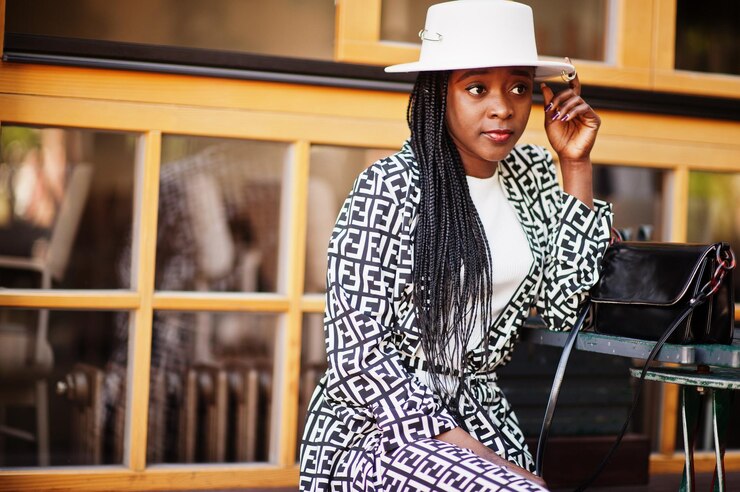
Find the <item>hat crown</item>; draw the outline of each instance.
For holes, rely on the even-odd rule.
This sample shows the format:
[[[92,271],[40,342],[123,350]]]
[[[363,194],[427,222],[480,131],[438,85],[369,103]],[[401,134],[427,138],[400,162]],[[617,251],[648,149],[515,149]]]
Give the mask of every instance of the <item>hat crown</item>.
[[[564,69],[572,71],[573,67],[569,64],[539,61],[537,51],[532,10],[528,5],[506,0],[457,0],[433,5],[428,9],[424,28],[420,33],[422,44],[418,62],[396,65],[385,69],[390,72],[407,71],[447,70],[474,68],[513,66],[536,66],[536,76],[540,78],[558,74]]]
[[[528,5],[502,0],[457,0],[431,6],[428,10],[422,42],[420,61],[432,61],[462,68],[475,68],[464,65],[485,66],[501,66],[510,65],[509,60],[519,66],[537,62],[538,58],[534,32],[532,9]],[[485,60],[490,60],[490,65],[485,65]]]

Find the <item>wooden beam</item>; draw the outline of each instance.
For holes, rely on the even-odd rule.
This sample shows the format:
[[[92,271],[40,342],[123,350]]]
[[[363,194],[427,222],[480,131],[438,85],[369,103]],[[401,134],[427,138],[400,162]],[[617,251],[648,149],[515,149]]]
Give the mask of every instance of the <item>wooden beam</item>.
[[[133,248],[132,284],[141,297],[141,303],[131,320],[129,333],[128,384],[124,462],[132,471],[143,471],[146,465],[150,370],[152,335],[153,305],[152,301],[155,281],[155,264],[161,145],[161,131],[153,130],[140,138],[140,154],[136,164],[134,233]]]
[[[138,309],[140,302],[140,295],[135,292],[130,292],[95,290],[82,291],[72,290],[62,290],[42,291],[22,289],[1,289],[0,294],[0,306],[16,308],[39,308],[80,310],[84,309],[105,310],[129,310]]]
[[[652,54],[652,64],[655,70],[673,70],[675,65],[675,45],[677,4],[676,0],[654,0],[652,19],[653,19],[652,28],[653,35]]]
[[[325,309],[325,294],[309,294],[303,296],[301,303],[301,308],[304,312],[309,313],[323,313]]]
[[[682,472],[685,463],[683,451],[679,451],[668,454],[655,453],[650,456],[649,472],[651,475],[656,474],[678,474]],[[694,456],[695,471],[699,473],[709,473],[713,472],[716,462],[716,458],[714,452],[696,452]],[[725,455],[725,471],[733,471],[740,470],[740,452],[736,450],[732,451],[728,450]]]
[[[409,131],[404,119],[405,104],[399,104],[397,117],[392,120],[276,112],[254,111],[156,104],[40,96],[0,94],[0,121],[57,126],[71,126],[106,130],[143,132],[155,127],[164,133],[194,136],[211,136],[289,142],[305,139],[312,143],[377,148],[398,148],[408,136]],[[310,94],[306,93],[302,104],[320,106],[319,101],[310,99]]]
[[[301,302],[304,286],[306,235],[310,146],[309,142],[302,140],[293,145],[292,161],[286,174],[285,201],[282,208],[285,212],[281,220],[284,228],[281,237],[285,237],[286,250],[281,251],[282,260],[280,264],[286,267],[281,278],[285,278],[285,286],[290,302],[290,307],[278,339],[275,367],[276,394],[278,398],[273,406],[276,411],[271,422],[280,424],[272,428],[273,442],[277,442],[278,446],[273,455],[278,465],[289,466],[296,462],[298,392],[300,373],[300,358],[302,319]]]
[[[345,61],[371,63],[374,61],[361,60],[357,58],[359,54],[351,48],[357,43],[368,44],[371,49],[379,44],[381,16],[381,0],[338,0],[336,10],[335,49],[334,57],[335,61]]]
[[[199,311],[273,312],[288,312],[290,305],[290,301],[285,295],[275,294],[249,293],[214,293],[192,292],[155,292],[153,298],[153,310]]]
[[[358,118],[404,119],[409,94],[402,93],[247,80],[217,79],[209,77],[73,67],[37,65],[21,63],[4,63],[0,72],[0,93],[35,95],[128,102],[144,102],[183,106],[191,108],[206,107],[234,110],[243,109],[258,111],[272,111]]]
[[[106,491],[205,490],[239,489],[257,487],[295,487],[298,482],[298,470],[295,466],[282,468],[261,464],[249,465],[231,464],[205,465],[162,465],[149,468],[141,472],[135,472],[122,467],[103,466],[96,468],[87,468],[75,467],[59,469],[4,471],[0,473],[0,492],[70,491],[81,492]]]

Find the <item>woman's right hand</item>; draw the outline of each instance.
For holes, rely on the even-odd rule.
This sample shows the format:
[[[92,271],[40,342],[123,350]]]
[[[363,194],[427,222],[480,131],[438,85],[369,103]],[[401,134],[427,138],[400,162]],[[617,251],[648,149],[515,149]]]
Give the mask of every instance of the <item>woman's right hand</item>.
[[[534,483],[546,489],[547,487],[546,482],[540,477],[498,455],[492,450],[466,432],[460,426],[436,436],[436,438],[444,442],[455,445],[462,448],[468,449],[484,459],[511,472],[521,476]]]

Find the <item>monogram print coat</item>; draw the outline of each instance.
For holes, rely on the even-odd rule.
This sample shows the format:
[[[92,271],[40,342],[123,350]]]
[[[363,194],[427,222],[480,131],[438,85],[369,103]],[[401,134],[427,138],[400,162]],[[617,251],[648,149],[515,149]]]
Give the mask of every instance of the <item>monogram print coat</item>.
[[[466,355],[468,375],[456,418],[444,407],[443,398],[421,382],[417,372],[425,370],[425,362],[414,355],[421,341],[412,298],[413,287],[414,241],[420,195],[418,166],[408,141],[398,153],[379,161],[360,174],[340,213],[329,244],[325,322],[328,368],[312,397],[301,447],[301,489],[306,490],[343,489],[358,474],[374,477],[377,457],[413,441],[433,437],[458,425],[502,456],[526,468],[532,469],[532,459],[511,408],[496,384],[495,369],[508,361],[520,328],[534,306],[551,329],[566,330],[574,324],[577,308],[598,278],[598,264],[608,244],[612,219],[611,205],[597,200],[593,210],[560,189],[552,158],[544,148],[529,145],[517,146],[498,167],[504,194],[511,203],[528,240],[534,259],[528,274],[490,328],[487,351],[482,342]]]

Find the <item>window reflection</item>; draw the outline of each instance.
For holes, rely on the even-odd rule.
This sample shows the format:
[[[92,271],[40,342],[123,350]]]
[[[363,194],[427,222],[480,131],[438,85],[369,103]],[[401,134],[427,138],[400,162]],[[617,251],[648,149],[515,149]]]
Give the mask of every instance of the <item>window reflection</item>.
[[[334,0],[208,0],[120,0],[101,2],[97,0],[66,0],[62,2],[43,0],[7,0],[6,32],[115,41],[257,53],[269,55],[326,59],[332,59],[334,34]]]
[[[624,235],[624,239],[633,240],[653,240],[657,241],[668,240],[663,222],[664,210],[664,186],[665,172],[656,169],[616,166],[594,165],[593,182],[595,197],[612,203],[614,214],[614,227],[620,230]]]
[[[533,9],[538,50],[540,55],[544,55],[606,61],[608,0],[559,0],[555,2],[548,0],[521,0],[520,3],[528,4]],[[380,40],[420,44],[418,33],[424,26],[427,8],[439,2],[438,0],[382,0]]]
[[[122,464],[126,396],[125,387],[127,364],[128,313],[0,309],[0,467]]]
[[[20,288],[129,288],[130,277],[118,275],[116,265],[126,247],[130,245],[132,218],[133,177],[137,140],[135,135],[89,130],[49,128],[3,125],[1,129],[0,193],[0,286]]]
[[[736,255],[740,254],[740,173],[691,172],[689,180],[689,195],[687,240],[691,242],[708,243],[723,241],[730,243]],[[735,301],[740,303],[740,289],[735,288]]]
[[[308,200],[305,293],[319,293],[325,291],[325,282],[328,242],[341,205],[351,190],[354,181],[360,172],[377,160],[393,154],[396,150],[380,149],[369,149],[319,145],[314,145],[311,149]]]
[[[712,3],[712,8],[707,8],[703,3],[690,0],[678,0],[676,4],[676,22],[675,69],[740,75],[740,31],[738,25],[740,18],[740,3],[735,0],[720,0]]]
[[[289,144],[192,137],[166,136],[163,141],[160,187],[156,276],[156,288],[162,290],[231,291],[249,292],[277,290],[280,217],[284,168],[289,155]]]
[[[226,312],[160,312],[155,313],[152,347],[147,461],[151,463],[251,462],[268,460],[272,395],[274,390],[272,374],[276,333],[280,319],[278,315],[269,314]]]

